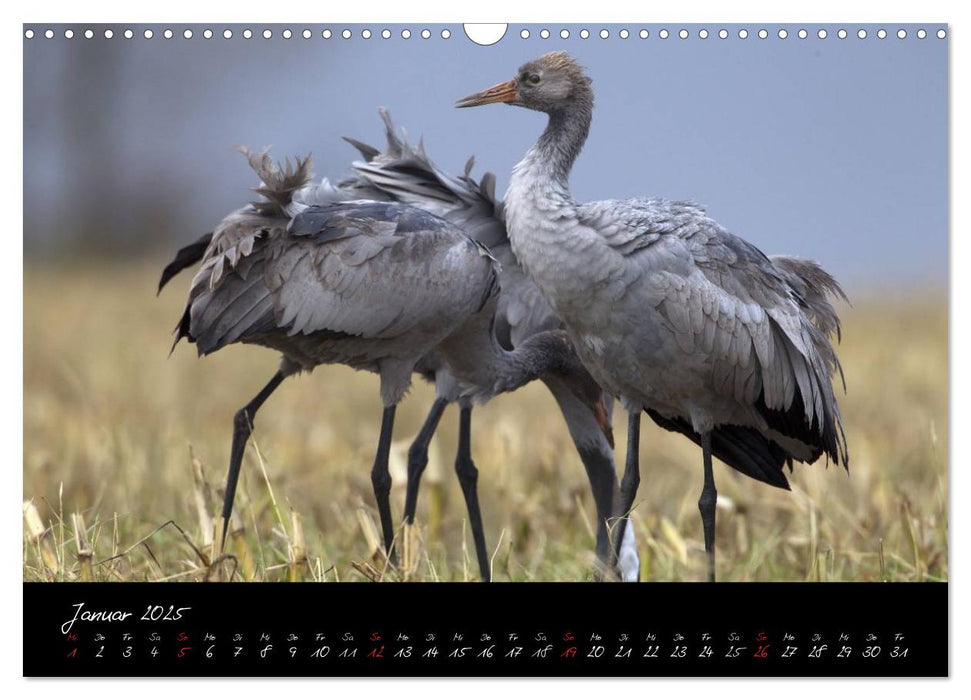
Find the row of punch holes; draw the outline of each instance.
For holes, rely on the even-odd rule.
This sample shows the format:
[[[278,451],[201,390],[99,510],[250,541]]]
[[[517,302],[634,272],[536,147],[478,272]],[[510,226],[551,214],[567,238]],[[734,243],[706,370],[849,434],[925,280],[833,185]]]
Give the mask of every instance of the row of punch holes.
[[[724,28],[714,31],[702,28],[696,31],[696,37],[703,40],[713,36],[725,40],[734,34],[741,40],[747,39],[752,34],[763,40],[774,34],[781,40],[790,37],[790,31],[782,27],[773,33],[764,28],[756,30],[751,34],[747,28],[740,28],[735,33]],[[326,28],[319,33],[322,39],[330,39],[338,36],[344,39],[354,38],[354,31],[347,28],[337,31]],[[656,37],[663,40],[675,36],[683,40],[692,37],[692,32],[683,28],[675,32],[664,29],[657,30]],[[139,33],[129,28],[117,31],[119,35],[128,40],[140,35],[146,39],[155,38],[155,32],[151,29],[145,29]],[[375,36],[390,40],[395,33],[386,28],[377,33],[366,27],[358,31],[362,39],[370,39]],[[635,35],[641,39],[647,39],[652,35],[648,29],[640,29],[635,32],[624,28],[616,32],[617,38],[627,39]],[[298,35],[305,39],[312,39],[315,33],[309,29],[296,32],[288,28],[279,31],[279,37],[290,39]],[[258,35],[270,40],[276,33],[268,28],[257,33],[250,29],[240,30],[238,35],[246,40]],[[24,33],[26,40],[41,36],[47,39],[55,39],[56,33],[52,28],[40,32],[28,27]],[[86,39],[92,39],[97,35],[93,29],[87,29],[77,34],[73,29],[65,29],[62,36],[68,40],[81,35]],[[813,35],[805,27],[795,31],[795,37],[806,39]],[[583,27],[575,33],[582,39],[588,39],[595,34]],[[205,39],[213,39],[218,33],[208,28],[198,33]],[[835,31],[835,37],[845,40],[852,32],[842,28]],[[177,35],[172,29],[163,29],[159,35],[165,39],[171,39]],[[550,39],[554,33],[544,28],[535,33],[542,39]],[[424,28],[416,33],[423,39],[429,39],[434,35],[430,29]],[[193,30],[187,28],[180,33],[184,39],[192,39],[197,35]],[[116,37],[115,29],[103,29],[102,35],[106,40]],[[814,34],[819,40],[828,38],[829,32],[821,27]],[[874,34],[879,39],[886,39],[890,34],[886,29],[880,28]],[[227,28],[220,33],[224,39],[232,39],[237,33]],[[414,35],[409,28],[400,29],[400,38],[409,39]],[[595,33],[602,39],[610,39],[611,31],[605,28]],[[438,33],[442,39],[449,39],[452,35],[451,29],[443,28]],[[866,29],[860,28],[854,34],[860,39],[865,39],[870,35]],[[919,39],[925,39],[928,35],[927,30],[920,28],[913,33]],[[897,39],[907,39],[908,31],[900,27],[896,32]],[[565,28],[558,32],[560,39],[570,39],[571,31]],[[521,39],[529,39],[533,34],[525,28],[518,33]],[[946,38],[947,32],[943,28],[937,30],[936,35],[940,40]],[[493,41],[476,43],[496,43]]]

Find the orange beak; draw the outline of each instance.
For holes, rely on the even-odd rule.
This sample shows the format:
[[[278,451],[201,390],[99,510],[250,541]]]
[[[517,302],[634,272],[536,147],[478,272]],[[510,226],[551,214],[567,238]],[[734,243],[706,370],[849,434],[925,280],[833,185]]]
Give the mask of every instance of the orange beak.
[[[518,83],[516,79],[515,79],[493,86],[477,93],[472,94],[458,100],[455,105],[458,108],[472,107],[495,103],[515,103],[518,97]]]
[[[594,411],[596,422],[604,434],[611,448],[614,448],[614,438],[611,425],[605,403],[603,393],[601,393],[594,406]]]

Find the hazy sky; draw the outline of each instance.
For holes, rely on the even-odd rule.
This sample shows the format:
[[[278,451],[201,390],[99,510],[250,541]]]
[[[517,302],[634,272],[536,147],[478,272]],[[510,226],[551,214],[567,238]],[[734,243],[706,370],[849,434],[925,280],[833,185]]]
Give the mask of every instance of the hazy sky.
[[[339,176],[357,153],[339,139],[343,134],[378,144],[384,141],[377,106],[385,106],[440,166],[457,172],[474,152],[479,172],[498,174],[500,193],[511,169],[543,128],[543,115],[499,105],[465,111],[453,109],[455,99],[513,76],[520,63],[550,50],[569,49],[589,69],[597,99],[592,134],[571,179],[577,199],[647,196],[697,200],[715,219],[768,252],[805,255],[821,261],[852,289],[942,279],[947,273],[947,43],[927,24],[928,38],[836,38],[837,25],[745,25],[749,38],[659,38],[660,25],[609,26],[610,39],[579,38],[582,25],[550,25],[552,38],[541,40],[539,25],[511,25],[504,39],[490,48],[476,46],[451,24],[451,39],[439,38],[442,25],[411,25],[412,38],[321,38],[322,25],[310,25],[314,38],[242,38],[243,25],[212,25],[216,36],[181,38],[184,25],[150,25],[156,37],[25,39],[25,250],[34,255],[101,235],[128,249],[148,237],[156,249],[193,239],[246,200],[255,184],[243,160],[231,147],[273,145],[276,156],[313,152],[317,175]]]

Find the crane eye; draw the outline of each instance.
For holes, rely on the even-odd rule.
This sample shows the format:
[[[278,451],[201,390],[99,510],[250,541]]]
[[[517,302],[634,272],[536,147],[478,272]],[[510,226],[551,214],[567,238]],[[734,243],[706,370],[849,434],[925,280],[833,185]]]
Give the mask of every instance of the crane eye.
[[[535,85],[539,84],[541,80],[539,74],[534,73],[527,76],[527,80],[530,84]]]

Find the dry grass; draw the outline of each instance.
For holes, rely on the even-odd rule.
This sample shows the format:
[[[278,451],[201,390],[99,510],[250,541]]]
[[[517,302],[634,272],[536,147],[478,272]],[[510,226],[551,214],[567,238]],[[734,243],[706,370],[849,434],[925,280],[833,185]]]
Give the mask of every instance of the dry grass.
[[[24,580],[59,580],[471,580],[478,575],[463,500],[451,468],[457,425],[454,407],[445,415],[419,500],[419,527],[399,535],[405,564],[393,570],[380,555],[369,473],[381,416],[375,377],[328,366],[286,383],[258,415],[254,442],[248,450],[225,556],[218,552],[218,507],[234,412],[262,386],[277,366],[272,351],[234,346],[202,361],[184,344],[167,358],[171,330],[180,312],[187,278],[178,278],[160,299],[153,298],[160,262],[67,267],[29,263],[25,267],[24,447]],[[947,355],[945,302],[936,297],[902,306],[886,299],[844,311],[843,359],[850,391],[841,401],[852,458],[850,475],[822,464],[795,469],[792,493],[777,491],[717,466],[719,573],[721,580],[938,580],[947,578]],[[532,386],[474,413],[474,455],[481,474],[479,491],[497,580],[590,580],[592,572],[593,508],[585,476],[552,400],[541,386]],[[696,502],[701,488],[701,453],[686,441],[644,422],[642,480],[634,519],[645,580],[702,580],[705,564]],[[399,411],[392,497],[397,518],[403,505],[404,451],[431,402],[431,388],[417,384]],[[616,420],[618,446],[624,444],[624,421]]]

